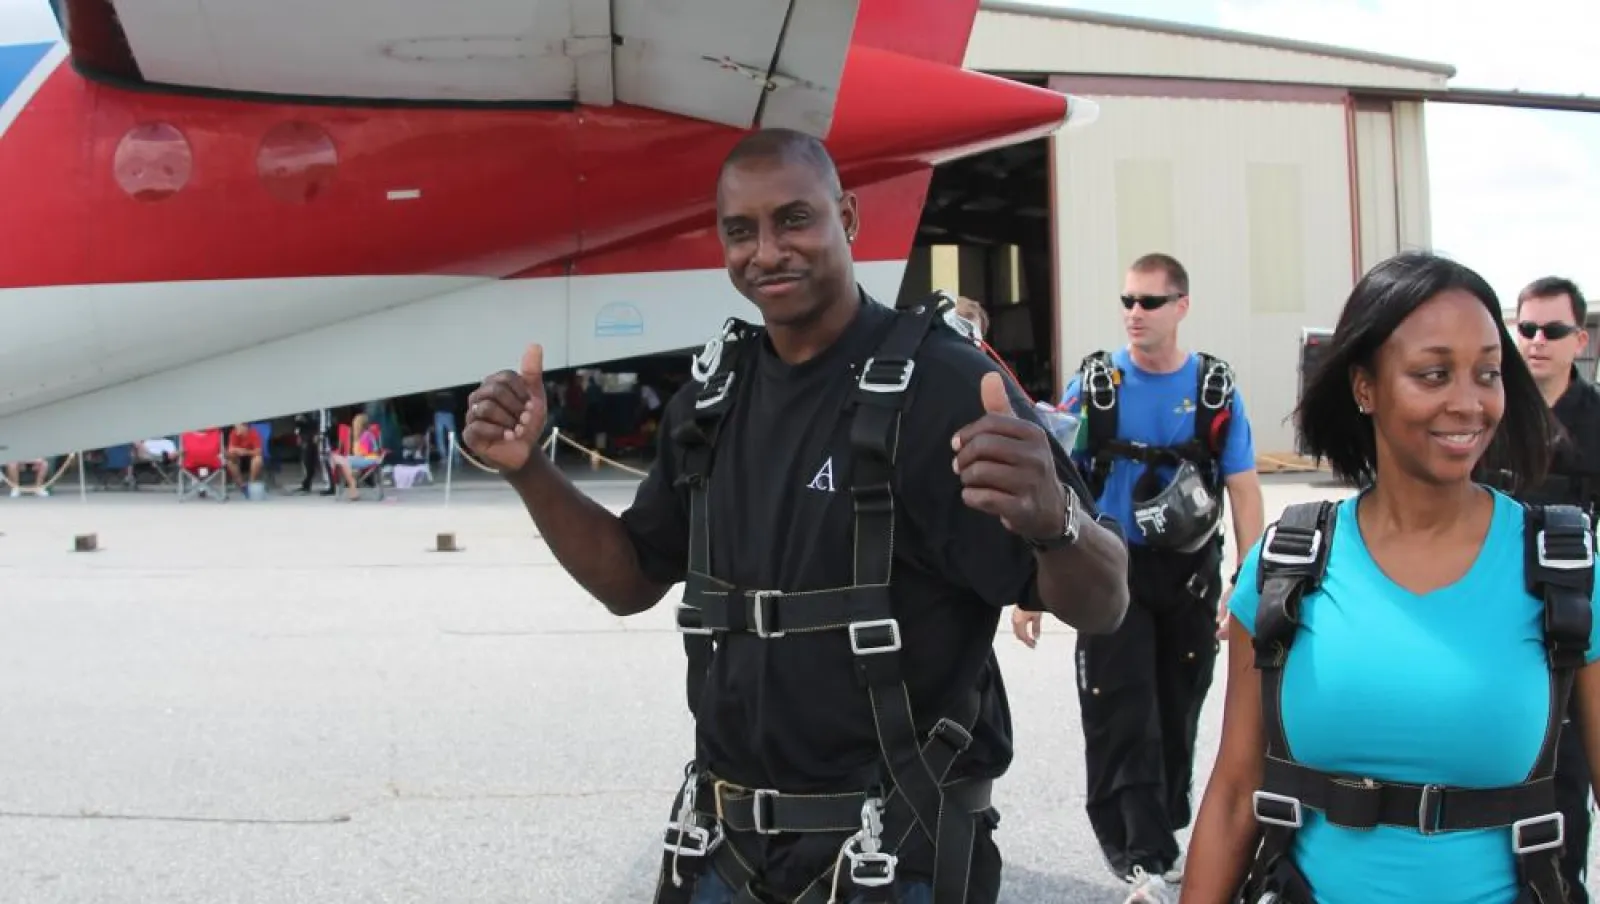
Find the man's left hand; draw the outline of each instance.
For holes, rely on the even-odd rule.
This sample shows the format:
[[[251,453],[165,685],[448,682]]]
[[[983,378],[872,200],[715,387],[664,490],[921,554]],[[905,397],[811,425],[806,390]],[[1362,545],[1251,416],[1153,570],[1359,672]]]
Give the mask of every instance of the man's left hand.
[[[958,432],[951,443],[956,453],[953,466],[963,485],[962,499],[969,507],[998,517],[1007,529],[1026,538],[1044,539],[1061,534],[1065,520],[1066,494],[1058,478],[1049,440],[1043,428],[1014,414],[1000,373],[989,372],[980,383],[985,414]]]

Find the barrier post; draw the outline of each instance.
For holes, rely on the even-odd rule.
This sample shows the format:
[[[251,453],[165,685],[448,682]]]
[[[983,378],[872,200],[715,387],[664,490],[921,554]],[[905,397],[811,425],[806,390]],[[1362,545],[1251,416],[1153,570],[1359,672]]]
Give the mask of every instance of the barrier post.
[[[549,455],[552,463],[556,461],[557,448],[560,444],[560,427],[553,427],[550,442],[550,451]]]
[[[445,465],[446,469],[445,490],[445,501],[444,505],[447,513],[450,507],[453,484],[454,462],[458,449],[458,440],[455,430],[450,430],[448,434]],[[460,552],[454,532],[441,532],[436,535],[434,551],[439,552]]]
[[[77,534],[74,538],[74,551],[79,553],[94,552],[98,550],[98,539],[95,533]],[[81,450],[75,454],[80,488],[80,501],[82,505],[87,505],[86,471]]]
[[[458,452],[458,440],[454,430],[448,432],[448,455],[446,461],[445,504],[446,511],[450,507],[453,477],[453,464]]]

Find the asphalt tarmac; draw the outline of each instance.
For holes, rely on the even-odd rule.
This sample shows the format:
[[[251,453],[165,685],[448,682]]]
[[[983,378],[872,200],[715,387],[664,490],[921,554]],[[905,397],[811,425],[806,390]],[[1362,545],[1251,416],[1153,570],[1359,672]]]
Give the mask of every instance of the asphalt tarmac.
[[[667,606],[626,621],[609,615],[557,566],[512,493],[482,482],[452,493],[449,507],[436,487],[391,494],[385,501],[274,497],[262,502],[176,502],[170,491],[78,494],[69,482],[52,499],[0,499],[0,901],[9,904],[177,904],[367,902],[647,902],[668,805],[691,749],[683,692],[683,652]],[[1002,902],[1119,902],[1119,883],[1103,864],[1082,812],[1083,776],[1070,630],[1049,618],[1038,650],[1016,643],[1005,618],[997,642],[1014,713],[1019,758],[995,792],[1004,817],[997,838],[1007,859]],[[1201,729],[1196,802],[1218,741],[1224,656]],[[1270,481],[1268,517],[1292,500],[1346,492],[1301,482]],[[585,482],[590,495],[618,509],[632,496],[630,481]],[[72,552],[74,535],[95,533],[100,551]],[[454,532],[461,552],[433,551],[439,532]]]

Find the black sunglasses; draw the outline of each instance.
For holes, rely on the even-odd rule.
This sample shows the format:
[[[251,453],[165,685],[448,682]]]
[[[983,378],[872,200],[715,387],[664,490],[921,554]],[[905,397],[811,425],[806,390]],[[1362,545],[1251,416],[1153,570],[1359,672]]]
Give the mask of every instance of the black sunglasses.
[[[1122,295],[1120,299],[1123,306],[1126,310],[1131,310],[1136,304],[1143,309],[1149,311],[1156,310],[1181,298],[1182,294],[1171,294],[1167,295]]]
[[[1577,332],[1579,327],[1572,324],[1556,321],[1548,322],[1543,324],[1530,321],[1522,321],[1517,324],[1517,331],[1525,338],[1531,340],[1542,331],[1547,341],[1559,341]]]

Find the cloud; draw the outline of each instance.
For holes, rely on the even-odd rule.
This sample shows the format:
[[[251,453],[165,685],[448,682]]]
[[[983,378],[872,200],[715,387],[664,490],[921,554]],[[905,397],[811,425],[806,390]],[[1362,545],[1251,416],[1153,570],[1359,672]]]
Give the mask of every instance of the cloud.
[[[57,40],[60,36],[60,31],[49,3],[45,0],[0,0],[0,44],[21,44]]]

